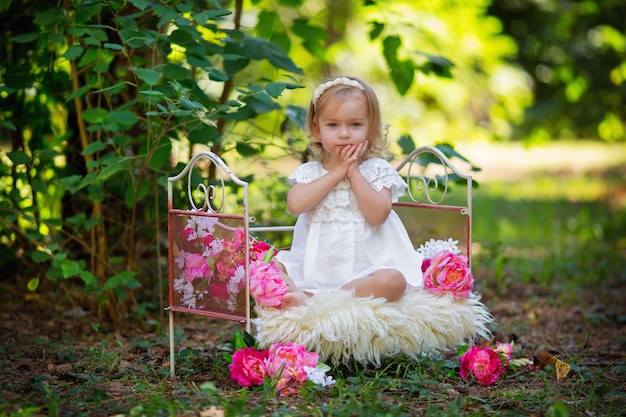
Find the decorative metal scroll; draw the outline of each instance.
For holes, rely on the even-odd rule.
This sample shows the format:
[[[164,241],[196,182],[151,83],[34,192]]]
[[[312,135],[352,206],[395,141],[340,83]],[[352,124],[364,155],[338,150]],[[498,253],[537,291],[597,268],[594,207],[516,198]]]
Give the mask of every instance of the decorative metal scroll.
[[[402,175],[408,185],[408,198],[394,204],[394,209],[402,219],[412,241],[416,247],[430,239],[441,239],[446,240],[451,238],[458,241],[458,246],[468,257],[471,264],[471,244],[472,178],[458,169],[440,149],[430,146],[423,146],[412,151],[397,167],[398,172]],[[450,198],[450,192],[453,187],[454,195],[455,199]],[[462,179],[456,185],[451,183],[456,179]]]
[[[206,212],[219,213],[224,211],[228,195],[227,192],[226,181],[230,180],[236,185],[242,187],[244,192],[244,207],[247,211],[248,203],[247,199],[248,191],[248,183],[238,178],[228,167],[220,157],[209,151],[196,154],[192,158],[178,175],[168,178],[168,200],[174,205],[174,185],[186,179],[186,195],[190,209],[199,212]],[[214,172],[215,178],[204,177],[198,172]]]
[[[444,202],[448,193],[452,174],[466,181],[468,189],[467,201],[471,201],[471,176],[465,174],[456,168],[443,152],[437,148],[430,146],[424,146],[414,150],[398,165],[397,170],[400,172],[406,168],[406,181],[409,186],[408,195],[412,202],[419,203],[438,205]]]
[[[237,178],[216,154],[209,152],[195,154],[179,175],[168,178],[168,239],[170,303],[170,310],[186,312],[240,321],[249,329],[250,308],[249,297],[249,248],[248,183]],[[232,185],[228,191],[227,180],[243,189],[243,204],[237,203],[238,194]],[[215,177],[209,179],[209,172]],[[230,194],[236,198],[229,200]]]

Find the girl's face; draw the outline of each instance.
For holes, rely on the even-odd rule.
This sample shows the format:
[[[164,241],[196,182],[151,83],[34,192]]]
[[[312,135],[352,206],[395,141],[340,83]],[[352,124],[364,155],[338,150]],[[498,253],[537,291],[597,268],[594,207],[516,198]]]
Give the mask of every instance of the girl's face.
[[[321,141],[322,146],[325,151],[329,153],[332,157],[336,155],[338,150],[347,145],[358,145],[368,139],[369,125],[368,110],[364,99],[357,97],[344,100],[335,100],[328,103],[320,113],[317,121],[314,125],[314,129],[313,133],[317,139]]]

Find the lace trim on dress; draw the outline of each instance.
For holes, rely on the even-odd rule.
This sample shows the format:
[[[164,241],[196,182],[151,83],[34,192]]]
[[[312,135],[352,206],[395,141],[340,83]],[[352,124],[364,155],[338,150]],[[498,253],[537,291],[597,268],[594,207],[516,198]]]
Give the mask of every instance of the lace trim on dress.
[[[315,221],[343,221],[364,222],[365,218],[360,210],[356,197],[350,187],[349,181],[343,181],[331,190],[321,204],[314,208],[308,217],[308,222]],[[383,187],[390,188],[392,202],[397,202],[399,197],[403,195],[407,186],[403,179],[387,161],[379,158],[372,158],[363,162],[359,167],[363,175],[376,191],[380,191]],[[319,161],[313,161],[300,165],[288,179],[290,186],[299,183],[309,183],[317,179],[327,172]]]
[[[404,194],[408,186],[396,170],[386,160],[379,158],[372,158],[363,162],[360,167],[361,172],[376,191],[380,191],[383,187],[391,189],[392,204],[396,202]]]
[[[309,183],[319,178],[322,174],[324,170],[320,162],[316,161],[313,161],[302,164],[288,177],[288,183],[292,186],[298,183]]]

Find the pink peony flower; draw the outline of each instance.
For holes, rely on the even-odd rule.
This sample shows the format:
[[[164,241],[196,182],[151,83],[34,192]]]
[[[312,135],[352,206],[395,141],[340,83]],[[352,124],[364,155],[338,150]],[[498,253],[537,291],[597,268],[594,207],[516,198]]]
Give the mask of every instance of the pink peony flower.
[[[209,277],[211,276],[211,271],[206,259],[202,255],[196,254],[190,254],[185,257],[185,267],[184,276],[186,280],[190,283],[194,280],[198,278]]]
[[[315,352],[307,352],[305,346],[301,344],[295,344],[290,342],[285,344],[275,344],[270,346],[266,363],[268,375],[274,379],[276,383],[276,390],[283,396],[293,395],[297,392],[296,388],[305,383],[307,379],[307,375],[305,367],[316,367],[319,357]]]
[[[260,351],[251,347],[236,350],[232,356],[232,362],[228,367],[230,371],[230,377],[235,381],[242,386],[249,387],[256,385],[262,385],[263,381],[267,374],[266,360],[269,352],[265,350]]]
[[[468,298],[474,282],[473,276],[469,269],[467,257],[462,255],[456,255],[450,252],[441,252],[433,257],[424,275],[424,286],[433,293],[440,293],[451,292],[456,299]]]
[[[279,270],[274,264],[255,260],[250,263],[250,293],[258,305],[265,306],[275,307],[279,306],[282,302],[283,297],[287,291],[288,287],[282,278]]]
[[[480,347],[472,347],[464,355],[460,357],[460,376],[468,379],[472,377],[480,384],[485,386],[495,384],[500,376],[504,373],[504,366],[497,353],[489,347],[484,349]]]

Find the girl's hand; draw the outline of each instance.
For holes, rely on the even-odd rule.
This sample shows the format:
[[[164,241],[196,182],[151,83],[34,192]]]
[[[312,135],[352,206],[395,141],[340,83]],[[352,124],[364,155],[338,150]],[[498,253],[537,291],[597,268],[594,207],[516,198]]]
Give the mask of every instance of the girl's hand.
[[[353,159],[352,163],[349,165],[346,177],[350,177],[355,173],[353,172],[358,172],[358,167],[362,157],[367,149],[369,144],[368,140],[359,144],[356,148],[353,145],[354,151],[352,155]]]

